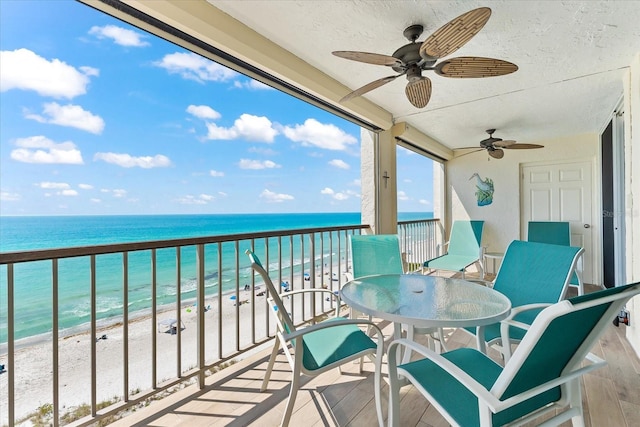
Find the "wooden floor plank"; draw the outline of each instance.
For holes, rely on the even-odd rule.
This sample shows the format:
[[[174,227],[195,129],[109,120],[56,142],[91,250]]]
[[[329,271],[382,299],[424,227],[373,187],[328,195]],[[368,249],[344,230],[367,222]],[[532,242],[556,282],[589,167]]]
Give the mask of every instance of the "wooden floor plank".
[[[640,426],[640,406],[623,401],[620,402],[622,411],[626,421],[626,425],[630,427],[633,426]]]
[[[282,353],[278,356],[267,392],[260,392],[260,386],[265,373],[270,353],[268,349],[231,366],[207,378],[205,390],[199,390],[197,385],[189,386],[116,422],[113,426],[155,426],[159,427],[192,426],[278,426],[287,401],[291,376],[289,365]],[[624,326],[617,328],[612,326],[592,351],[607,359],[609,366],[586,375],[582,384],[586,427],[610,426],[633,427],[640,425],[640,405],[635,397],[640,397],[640,376],[637,370],[640,363],[624,337]],[[378,424],[373,397],[373,364],[367,360],[362,376],[356,363],[345,364],[342,374],[336,369],[317,377],[304,379],[294,408],[291,426],[368,426]],[[449,424],[411,385],[401,388],[402,427],[443,427]],[[475,347],[475,340],[467,333],[457,330],[449,338],[449,349],[466,346]],[[388,385],[383,380],[382,395],[385,420],[387,415]],[[491,352],[492,358],[499,360],[499,354]],[[382,369],[386,375],[386,357]],[[389,334],[389,326],[383,332]]]
[[[615,389],[618,395],[618,400],[625,401],[636,405],[640,405],[640,375],[629,375],[635,370],[630,358],[621,342],[620,337],[616,332],[615,328],[612,324],[601,340],[604,355],[604,359],[608,361],[608,370],[615,385]]]
[[[587,374],[582,377],[587,391],[588,402],[590,410],[589,414],[592,426],[626,426],[626,424],[619,401],[617,400],[616,385],[611,381],[591,374]]]

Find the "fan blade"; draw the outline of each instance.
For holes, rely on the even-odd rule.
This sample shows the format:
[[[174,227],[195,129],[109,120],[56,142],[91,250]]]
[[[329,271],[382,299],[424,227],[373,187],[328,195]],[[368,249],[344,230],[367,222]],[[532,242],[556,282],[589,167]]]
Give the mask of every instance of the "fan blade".
[[[544,146],[536,144],[531,144],[519,143],[517,144],[513,144],[509,146],[504,147],[504,148],[509,149],[531,149],[544,148]]]
[[[492,157],[496,159],[502,159],[504,156],[504,151],[501,149],[495,149],[493,150],[488,150],[488,154]]]
[[[377,65],[381,65],[395,67],[403,66],[404,64],[402,61],[392,56],[380,54],[364,52],[352,51],[335,51],[331,54],[345,59]]]
[[[436,31],[422,43],[419,51],[421,56],[426,59],[434,59],[443,57],[449,55],[459,49],[480,31],[486,23],[491,15],[491,8],[483,7],[465,13],[452,20]]]
[[[341,103],[362,95],[366,93],[383,85],[392,81],[405,73],[400,73],[402,74],[391,76],[385,77],[371,82],[355,90],[342,98],[339,102]]]
[[[424,77],[413,81],[409,81],[405,89],[405,93],[407,97],[411,104],[417,108],[424,108],[429,101],[431,94],[432,87],[431,82],[428,78]]]
[[[473,147],[467,147],[463,148],[457,149],[452,150],[454,151],[454,157],[457,158],[471,154],[481,151],[485,151],[484,150],[483,148]],[[460,154],[457,154],[461,152],[462,151],[467,151]],[[474,151],[469,151],[469,150],[473,150]]]
[[[436,65],[434,71],[441,76],[452,78],[478,78],[500,76],[512,73],[518,70],[518,66],[510,62],[492,58],[474,57],[459,57],[444,61]]]
[[[494,143],[494,147],[507,148],[514,144],[516,144],[516,141],[512,140],[502,140]]]

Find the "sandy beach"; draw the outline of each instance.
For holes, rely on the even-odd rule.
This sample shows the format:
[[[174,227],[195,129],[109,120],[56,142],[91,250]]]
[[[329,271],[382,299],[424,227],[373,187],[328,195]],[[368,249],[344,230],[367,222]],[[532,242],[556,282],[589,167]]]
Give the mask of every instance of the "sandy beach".
[[[123,346],[124,328],[121,322],[99,328],[95,338],[87,331],[67,336],[59,340],[59,368],[60,404],[62,413],[80,405],[89,403],[91,394],[91,341],[96,340],[96,358],[97,402],[112,400],[124,393],[124,381]],[[230,298],[230,294],[225,294],[219,304],[218,297],[205,298],[205,357],[207,364],[219,359],[218,331],[222,330],[222,357],[232,354],[238,348],[246,348],[252,344],[251,319],[255,319],[255,335],[257,342],[266,335],[268,312],[264,285],[257,278],[255,291],[246,291],[240,286],[237,304]],[[52,343],[50,336],[30,345],[17,342],[15,356],[15,411],[18,418],[31,414],[40,407],[53,402],[53,390]],[[129,320],[128,336],[129,350],[129,383],[128,390],[132,394],[152,388],[152,318],[149,313]],[[183,372],[197,367],[197,308],[191,302],[183,305],[180,311],[184,328],[181,332],[182,347],[181,354]],[[158,382],[177,377],[177,335],[160,332],[155,333],[157,354],[157,368],[156,377]],[[0,426],[8,423],[8,374],[0,374]],[[157,322],[178,317],[174,305],[162,307],[157,314]],[[318,287],[331,282],[336,290],[343,280],[318,277],[316,281]],[[312,282],[303,280],[302,276],[295,276],[293,282],[293,289],[311,286]],[[0,364],[7,364],[6,344],[0,359]],[[295,301],[292,306],[294,311],[299,311],[302,305]],[[274,330],[273,318],[269,318],[269,329]],[[222,310],[221,322],[217,322],[220,306]],[[236,324],[236,312],[240,321]]]

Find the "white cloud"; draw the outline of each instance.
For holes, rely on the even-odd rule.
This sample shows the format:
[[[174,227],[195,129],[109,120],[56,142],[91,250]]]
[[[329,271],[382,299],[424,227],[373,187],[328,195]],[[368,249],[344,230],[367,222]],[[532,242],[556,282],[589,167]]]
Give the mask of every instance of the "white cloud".
[[[279,132],[274,128],[272,123],[267,117],[261,116],[256,116],[248,114],[243,114],[237,119],[236,119],[233,126],[229,128],[221,127],[213,123],[207,123],[208,133],[207,138],[214,140],[231,140],[241,138],[252,141],[261,142],[273,142],[274,138]]]
[[[286,126],[283,130],[284,135],[292,141],[301,143],[304,146],[313,146],[329,150],[346,150],[350,144],[357,144],[357,139],[351,135],[348,134],[333,124],[323,124],[314,119],[310,118],[305,121],[303,125],[295,125],[295,127]]]
[[[292,200],[295,198],[292,196],[287,194],[277,193],[271,191],[267,189],[266,189],[260,194],[260,198],[266,199],[267,202],[272,203],[280,203],[287,200]]]
[[[334,194],[334,190],[328,187],[326,187],[319,193],[327,195],[331,195]]]
[[[92,185],[88,184],[82,184],[82,183],[77,186],[81,189],[86,190],[90,190],[94,188]]]
[[[140,47],[149,46],[150,44],[142,39],[146,37],[146,35],[136,32],[132,30],[123,28],[113,25],[106,25],[101,27],[97,26],[94,26],[89,30],[89,34],[94,35],[98,38],[101,39],[107,38],[112,40],[118,45],[130,47]]]
[[[397,195],[398,200],[405,201],[406,201],[410,199],[407,194],[403,191],[399,191],[398,190]]]
[[[408,178],[406,178],[402,181],[405,183],[412,183],[412,180]]]
[[[94,203],[101,203],[102,201],[101,199],[97,198],[91,198],[90,201]]]
[[[359,194],[351,190],[337,192],[332,189],[328,187],[326,187],[320,191],[321,194],[331,196],[332,199],[340,201],[346,200],[352,197],[360,197]]]
[[[19,148],[12,150],[10,155],[13,160],[25,163],[48,164],[84,164],[81,153],[72,142],[57,143],[43,136],[34,136],[30,137],[17,139],[14,143]]]
[[[220,113],[216,111],[210,107],[205,105],[198,105],[200,106],[193,105],[189,105],[186,111],[196,117],[202,119],[209,119],[213,120],[217,119],[221,117]]]
[[[226,192],[220,191],[219,190],[218,194],[223,197],[227,197],[228,194]]]
[[[13,89],[32,90],[43,96],[48,96],[56,98],[65,98],[70,99],[87,92],[87,87],[90,82],[88,76],[95,76],[98,72],[95,68],[87,67],[80,67],[80,70],[63,62],[58,59],[48,60],[27,49],[22,48],[12,51],[0,51],[0,91],[4,92]]]
[[[319,192],[324,195],[328,195],[332,198],[339,201],[347,200],[351,195],[356,195],[357,197],[357,194],[351,191],[341,192],[337,192],[332,189],[328,187],[325,187],[324,189]]]
[[[68,183],[50,182],[41,182],[39,183],[33,184],[43,189],[54,189],[63,190],[70,189],[70,185]]]
[[[214,170],[210,170],[209,174],[213,177],[223,177],[225,175],[224,172]]]
[[[241,159],[238,166],[242,169],[251,169],[255,170],[262,169],[267,169],[280,168],[281,166],[272,161],[268,160],[263,161],[246,159]]]
[[[103,119],[99,116],[94,115],[90,112],[85,110],[80,106],[70,104],[62,106],[57,103],[53,102],[44,104],[43,116],[35,114],[25,114],[25,117],[40,122],[72,127],[87,131],[94,134],[99,134],[103,131],[105,124]]]
[[[214,196],[205,194],[201,194],[197,196],[187,195],[177,199],[178,203],[188,205],[202,205],[206,204],[210,201],[212,201],[216,198]]]
[[[129,168],[132,167],[139,167],[147,169],[161,167],[167,167],[171,165],[170,159],[164,155],[146,156],[135,157],[125,153],[113,153],[109,152],[105,153],[99,152],[94,155],[94,160],[100,160],[123,167]]]
[[[420,198],[419,203],[423,205],[431,206],[431,202],[425,199],[421,199]]]
[[[329,165],[342,169],[350,169],[350,167],[347,163],[342,160],[338,159],[334,159],[330,161],[329,160]]]
[[[0,201],[17,201],[21,199],[21,195],[17,193],[4,192],[0,192]]]
[[[126,196],[127,192],[126,190],[122,189],[101,189],[100,191],[103,193],[110,193],[114,196],[112,197],[121,198],[125,196]]]
[[[65,189],[67,190],[63,190],[57,193],[58,195],[67,196],[77,196],[78,194],[79,193],[75,190],[71,189]]]
[[[214,62],[193,53],[184,53],[179,52],[166,55],[161,60],[154,63],[155,66],[166,69],[170,74],[180,74],[183,78],[203,83],[207,81],[226,81],[236,77],[238,73]]]
[[[260,154],[264,156],[273,156],[277,154],[278,153],[274,150],[270,148],[258,147],[252,147],[247,150],[249,151],[247,152]]]
[[[85,75],[90,76],[99,76],[100,72],[99,73],[99,69],[93,67],[85,66],[80,66],[79,68]]]
[[[263,83],[256,80],[251,80],[242,82],[237,80],[235,81],[234,82],[234,87],[237,88],[241,89],[258,90],[274,90],[273,88]]]

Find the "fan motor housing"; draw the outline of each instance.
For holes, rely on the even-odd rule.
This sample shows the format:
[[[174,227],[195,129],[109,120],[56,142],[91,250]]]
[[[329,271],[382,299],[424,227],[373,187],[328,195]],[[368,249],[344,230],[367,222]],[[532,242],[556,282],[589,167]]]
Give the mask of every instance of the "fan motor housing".
[[[401,66],[393,66],[392,69],[397,72],[404,72],[408,65],[413,65],[418,63],[424,59],[419,52],[421,44],[419,43],[410,43],[401,47],[394,52],[392,56],[400,60],[407,65]],[[422,63],[420,68],[425,69],[434,65],[436,61],[435,59],[433,60],[426,60]]]
[[[496,142],[501,141],[503,140],[499,138],[490,137],[480,142],[481,147],[486,148],[493,148],[493,144]]]

